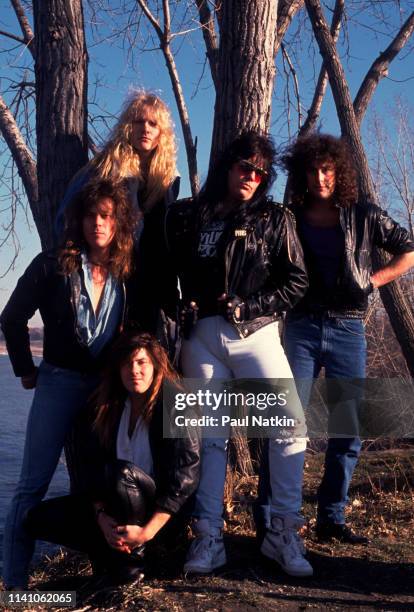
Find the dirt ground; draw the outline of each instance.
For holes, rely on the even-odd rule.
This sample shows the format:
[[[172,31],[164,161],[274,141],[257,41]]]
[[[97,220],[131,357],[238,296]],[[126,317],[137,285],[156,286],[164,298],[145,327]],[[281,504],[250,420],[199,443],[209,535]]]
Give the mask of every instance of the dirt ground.
[[[337,543],[319,544],[314,536],[315,493],[322,467],[322,453],[309,454],[306,467],[304,512],[308,521],[304,534],[309,559],[314,568],[314,576],[306,579],[289,578],[276,565],[260,556],[255,543],[251,513],[251,504],[254,497],[255,478],[237,480],[231,500],[227,502],[228,518],[225,539],[229,564],[213,576],[186,578],[180,573],[185,555],[185,544],[180,541],[172,551],[156,543],[148,555],[148,568],[143,582],[125,587],[114,587],[92,578],[87,558],[70,553],[62,555],[47,563],[35,573],[32,587],[41,590],[77,590],[77,610],[140,610],[199,611],[302,610],[310,608],[332,610],[414,610],[414,449],[402,451],[379,451],[363,453],[352,488],[348,519],[354,528],[368,535],[372,539],[368,546],[354,546]]]

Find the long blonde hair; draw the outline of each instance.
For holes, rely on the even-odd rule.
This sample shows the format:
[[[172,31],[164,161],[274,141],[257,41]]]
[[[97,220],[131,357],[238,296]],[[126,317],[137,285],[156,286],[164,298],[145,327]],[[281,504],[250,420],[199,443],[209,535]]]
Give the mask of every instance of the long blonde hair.
[[[133,92],[126,100],[120,117],[103,149],[90,163],[96,168],[99,177],[103,179],[122,180],[131,177],[135,177],[145,184],[144,207],[147,210],[163,197],[177,174],[176,163],[176,146],[173,121],[169,110],[165,103],[155,94],[142,90]],[[154,116],[160,130],[159,142],[152,155],[147,175],[143,176],[140,157],[131,144],[132,123],[141,116],[144,108],[148,108]]]

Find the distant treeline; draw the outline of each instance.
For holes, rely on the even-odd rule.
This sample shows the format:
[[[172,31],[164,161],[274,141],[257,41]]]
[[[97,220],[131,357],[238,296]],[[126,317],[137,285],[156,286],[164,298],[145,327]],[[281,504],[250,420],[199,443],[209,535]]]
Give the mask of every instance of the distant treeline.
[[[32,341],[43,340],[43,328],[39,328],[35,327],[37,328],[29,328],[30,337]],[[5,341],[3,333],[2,333],[0,329],[0,341]]]

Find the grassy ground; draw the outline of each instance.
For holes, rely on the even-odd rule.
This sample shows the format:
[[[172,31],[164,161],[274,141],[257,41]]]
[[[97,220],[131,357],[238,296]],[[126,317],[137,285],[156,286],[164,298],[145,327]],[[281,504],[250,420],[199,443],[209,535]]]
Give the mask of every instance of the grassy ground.
[[[79,610],[177,610],[223,611],[246,610],[303,610],[308,608],[334,610],[414,610],[414,449],[363,452],[352,486],[348,519],[355,529],[368,535],[371,539],[369,546],[353,546],[336,543],[321,544],[314,538],[315,492],[322,471],[323,453],[307,453],[304,510],[308,522],[303,532],[315,574],[313,578],[301,579],[289,578],[270,562],[264,562],[256,550],[251,512],[256,483],[254,478],[236,479],[232,500],[227,500],[226,544],[229,558],[229,564],[215,576],[185,579],[181,572],[185,554],[185,543],[181,542],[168,552],[160,545],[154,545],[149,555],[148,568],[145,580],[140,584],[115,588],[91,578],[87,558],[70,553],[61,555],[47,562],[35,572],[31,587],[42,590],[76,590]]]

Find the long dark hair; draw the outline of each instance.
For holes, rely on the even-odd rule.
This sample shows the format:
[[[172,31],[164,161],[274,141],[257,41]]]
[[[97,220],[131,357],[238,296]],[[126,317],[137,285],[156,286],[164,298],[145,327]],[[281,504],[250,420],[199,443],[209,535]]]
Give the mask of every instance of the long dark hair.
[[[281,159],[282,164],[289,174],[291,189],[291,202],[295,205],[305,205],[307,190],[306,170],[315,162],[321,162],[332,161],[335,166],[335,186],[334,197],[337,202],[344,206],[349,206],[355,203],[358,197],[358,190],[357,173],[350,148],[344,139],[335,137],[331,135],[316,133],[299,139],[287,148]]]
[[[263,135],[255,131],[248,131],[243,133],[229,144],[209,171],[207,179],[200,192],[199,199],[202,208],[214,209],[214,206],[220,201],[226,198],[228,187],[228,174],[233,165],[239,161],[255,158],[260,166],[267,171],[257,189],[254,195],[254,201],[258,201],[263,195],[267,194],[276,178],[275,162],[276,158],[276,151],[272,140],[269,136]]]
[[[108,180],[90,180],[71,202],[65,213],[65,227],[63,243],[58,255],[61,271],[65,274],[69,274],[79,267],[81,249],[86,248],[83,232],[83,220],[88,211],[103,199],[108,198],[114,202],[114,213],[116,221],[115,234],[110,246],[110,256],[108,264],[108,268],[115,278],[122,279],[130,274],[132,265],[133,243],[133,235],[138,215],[134,210],[129,195],[121,182],[115,182]]]
[[[147,353],[154,368],[154,377],[149,392],[148,400],[142,415],[143,420],[147,423],[151,421],[155,404],[164,380],[174,383],[179,381],[178,375],[172,367],[170,363],[166,352],[155,337],[147,333],[137,333],[132,331],[122,333],[111,349],[108,361],[102,377],[102,381],[89,402],[95,408],[95,416],[93,426],[104,446],[109,447],[115,433],[115,428],[123,409],[128,394],[122,383],[120,372],[121,367],[126,363],[137,350],[144,349]]]

